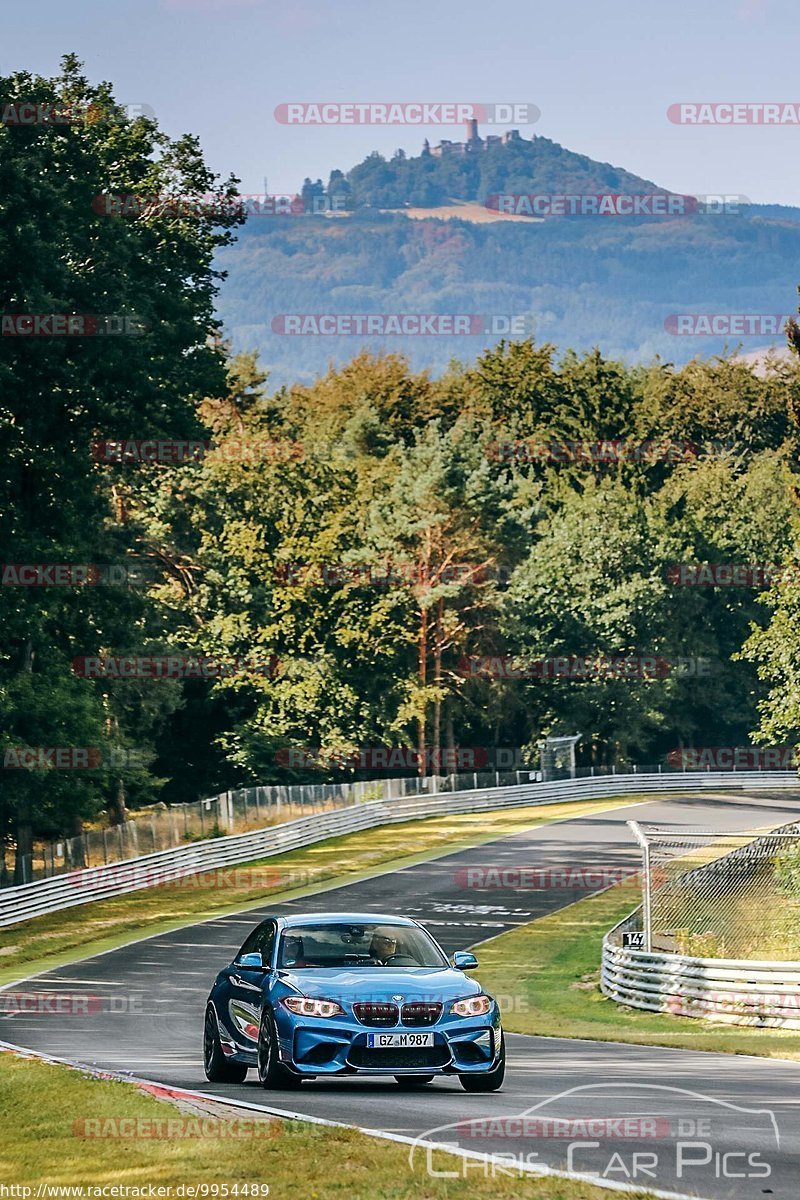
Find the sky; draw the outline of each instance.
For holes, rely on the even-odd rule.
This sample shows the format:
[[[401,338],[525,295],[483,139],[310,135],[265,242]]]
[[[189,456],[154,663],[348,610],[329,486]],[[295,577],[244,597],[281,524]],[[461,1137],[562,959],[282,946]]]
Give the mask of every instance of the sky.
[[[626,169],[680,193],[742,195],[754,202],[800,205],[800,126],[686,126],[670,122],[667,107],[680,102],[800,102],[797,66],[800,37],[789,7],[777,0],[613,0],[600,4],[595,0],[511,0],[489,6],[475,1],[407,0],[394,6],[375,0],[127,0],[38,0],[29,6],[15,5],[0,38],[0,74],[22,69],[51,76],[64,52],[78,53],[91,80],[110,79],[120,102],[148,105],[168,135],[198,134],[209,167],[223,175],[235,174],[246,192],[295,192],[305,176],[326,178],[333,167],[346,170],[374,149],[389,156],[399,147],[417,154],[423,139],[462,138],[461,129],[441,126],[298,126],[281,124],[274,116],[277,105],[295,102],[528,103],[542,111],[537,124],[519,127],[523,136],[540,133],[573,150]]]

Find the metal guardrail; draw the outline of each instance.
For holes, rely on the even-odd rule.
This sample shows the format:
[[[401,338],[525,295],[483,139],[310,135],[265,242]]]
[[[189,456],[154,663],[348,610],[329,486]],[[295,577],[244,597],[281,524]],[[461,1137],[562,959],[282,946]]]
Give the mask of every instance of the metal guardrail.
[[[613,945],[604,939],[600,990],[611,999],[629,1007],[678,1016],[708,1019],[746,1026],[800,1029],[800,961],[779,962],[727,959],[693,958],[672,953],[640,951]]]
[[[9,846],[5,871],[0,871],[0,887],[20,885],[83,868],[126,861],[220,835],[251,832],[317,813],[322,813],[375,800],[400,800],[430,794],[512,786],[532,782],[633,774],[686,774],[686,764],[675,766],[668,762],[584,767],[546,772],[518,761],[517,752],[504,752],[497,749],[498,766],[488,769],[441,775],[375,778],[334,783],[268,784],[229,790],[195,802],[168,805],[162,802],[127,812],[123,822],[85,830],[80,834],[47,840],[35,838],[30,852],[20,855]],[[733,761],[730,768],[734,776],[742,770]]]
[[[448,813],[459,813],[654,792],[685,792],[721,789],[798,789],[798,777],[794,772],[736,772],[620,775],[462,791],[403,800],[381,800],[302,818],[253,832],[216,838],[95,868],[87,868],[0,891],[0,927],[13,925],[31,918],[158,885],[180,877],[256,861],[347,833]]]

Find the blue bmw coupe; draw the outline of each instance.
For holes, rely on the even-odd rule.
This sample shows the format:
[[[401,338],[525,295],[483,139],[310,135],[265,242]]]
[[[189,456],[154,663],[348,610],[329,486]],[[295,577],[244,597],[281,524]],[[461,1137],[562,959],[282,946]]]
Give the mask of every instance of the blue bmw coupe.
[[[436,941],[415,921],[401,917],[336,913],[268,917],[250,934],[231,964],[219,972],[207,1002],[204,1027],[204,1068],[211,1082],[243,1082],[249,1068],[256,1068],[264,1089],[295,1087],[305,1078],[392,1075],[402,1087],[415,1087],[430,1083],[437,1076],[457,1076],[466,1091],[487,1092],[501,1088],[505,1070],[505,1049],[498,1005],[464,972],[479,965],[473,953],[459,952],[450,962]]]

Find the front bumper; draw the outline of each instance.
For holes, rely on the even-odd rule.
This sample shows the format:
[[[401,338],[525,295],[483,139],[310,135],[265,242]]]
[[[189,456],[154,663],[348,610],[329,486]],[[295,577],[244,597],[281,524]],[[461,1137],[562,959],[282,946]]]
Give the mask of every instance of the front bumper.
[[[279,1005],[275,1011],[280,1060],[299,1074],[313,1076],[345,1074],[374,1075],[486,1074],[496,1063],[500,1047],[500,1012],[492,1011],[479,1018],[443,1017],[433,1025],[410,1028],[406,1025],[373,1027],[365,1025],[348,1016],[328,1020],[316,1018],[297,1018]],[[367,1043],[369,1033],[424,1033],[434,1034],[432,1047],[370,1048]]]

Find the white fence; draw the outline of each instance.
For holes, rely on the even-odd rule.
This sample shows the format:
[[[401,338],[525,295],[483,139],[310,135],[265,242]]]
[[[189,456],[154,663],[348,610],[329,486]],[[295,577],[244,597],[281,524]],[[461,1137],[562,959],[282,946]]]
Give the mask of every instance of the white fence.
[[[644,903],[605,935],[602,952],[601,991],[612,1000],[637,1009],[680,1016],[714,1020],[743,1026],[800,1029],[800,962],[788,960],[763,960],[698,956],[651,948],[653,940],[667,935],[650,928],[650,855],[652,831],[647,836],[635,822],[629,822],[644,850]],[[721,897],[732,907],[736,896],[736,866],[747,876],[747,868],[767,854],[774,854],[779,838],[797,839],[797,824],[783,826],[713,860],[677,876],[678,886],[683,879],[696,883],[707,876],[718,887],[722,886]],[[767,928],[772,905],[789,902],[777,896],[763,895],[761,907],[762,924]],[[624,945],[625,933],[638,935],[644,945],[640,948]],[[692,842],[692,833],[673,832],[672,840]]]
[[[13,925],[30,918],[154,886],[184,876],[252,862],[350,832],[442,814],[595,799],[615,795],[743,789],[799,789],[795,772],[737,772],[616,775],[487,789],[474,789],[402,800],[380,800],[303,818],[253,832],[216,838],[104,866],[83,869],[0,891],[0,927]]]

